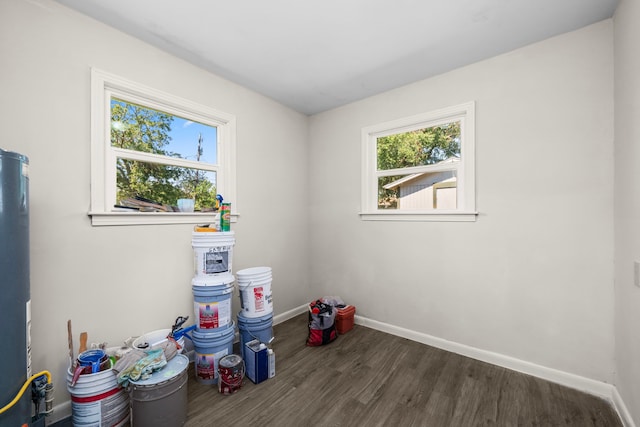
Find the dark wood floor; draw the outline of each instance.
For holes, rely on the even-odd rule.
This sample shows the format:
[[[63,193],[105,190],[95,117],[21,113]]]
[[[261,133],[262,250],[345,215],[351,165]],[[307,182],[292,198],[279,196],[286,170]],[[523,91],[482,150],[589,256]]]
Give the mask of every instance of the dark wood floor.
[[[273,347],[276,354],[276,376],[256,385],[246,378],[241,389],[231,396],[220,395],[214,386],[197,383],[191,371],[188,385],[189,405],[187,427],[219,426],[431,426],[622,426],[621,421],[609,403],[602,399],[533,377],[357,325],[334,342],[324,347],[306,347],[307,323],[305,314],[275,326]]]

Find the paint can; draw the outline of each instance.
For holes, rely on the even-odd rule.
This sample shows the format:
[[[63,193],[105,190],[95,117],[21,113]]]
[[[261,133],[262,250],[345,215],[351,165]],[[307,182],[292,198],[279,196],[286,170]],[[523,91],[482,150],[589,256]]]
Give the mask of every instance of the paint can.
[[[232,266],[233,248],[235,244],[234,232],[230,231],[224,232],[200,232],[194,231],[192,234],[192,247],[194,251],[195,269],[195,273],[196,277],[209,277],[217,275],[223,275],[232,274]]]
[[[129,386],[130,394],[132,424],[137,427],[174,426],[181,426],[186,422],[188,405],[188,394],[187,389],[189,360],[187,356],[179,354],[174,357],[161,369],[152,373],[149,378],[131,381]]]
[[[234,393],[241,388],[242,382],[244,378],[245,370],[243,358],[235,354],[231,354],[221,358],[218,364],[218,375],[219,373],[218,388],[219,392],[225,395],[229,395]]]
[[[69,367],[67,371],[67,389],[71,396],[72,422],[74,426],[106,426],[111,427],[124,425],[129,422],[130,406],[129,395],[118,385],[116,373],[111,369],[89,374],[80,375],[72,387],[74,371]]]
[[[195,349],[194,363],[196,380],[203,384],[216,384],[218,379],[218,374],[217,370],[219,360],[225,356],[233,353],[233,342],[235,335],[235,326],[232,321],[231,327],[213,330],[194,330],[191,334]]]
[[[219,328],[226,328],[230,326],[232,321],[231,316],[231,299],[234,287],[233,283],[235,279],[230,273],[225,275],[207,278],[196,277],[192,279],[192,287],[194,298],[194,310],[196,327],[200,330],[211,330]]]
[[[273,304],[271,287],[272,275],[270,267],[255,267],[244,269],[237,272],[238,287],[241,305],[241,309],[245,317],[259,317],[264,316],[273,312]]]

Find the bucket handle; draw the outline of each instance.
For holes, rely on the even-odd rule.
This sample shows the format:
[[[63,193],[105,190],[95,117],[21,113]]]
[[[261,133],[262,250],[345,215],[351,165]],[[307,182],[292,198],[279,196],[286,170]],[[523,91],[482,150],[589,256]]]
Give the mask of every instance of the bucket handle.
[[[247,329],[246,332],[248,332],[251,337],[255,340],[262,342],[262,340],[258,337],[252,334],[251,330]],[[271,344],[275,338],[274,334],[273,333],[273,325],[272,327],[272,332],[270,340],[266,343],[264,344]]]
[[[239,282],[238,285],[238,287],[241,288],[246,288],[252,285],[253,281],[251,281],[245,286],[241,286]]]
[[[241,286],[240,283],[238,283],[240,303],[241,305],[241,309],[244,310],[245,308],[243,297],[243,293],[241,288],[246,288],[252,285],[253,281],[251,281],[245,286]]]

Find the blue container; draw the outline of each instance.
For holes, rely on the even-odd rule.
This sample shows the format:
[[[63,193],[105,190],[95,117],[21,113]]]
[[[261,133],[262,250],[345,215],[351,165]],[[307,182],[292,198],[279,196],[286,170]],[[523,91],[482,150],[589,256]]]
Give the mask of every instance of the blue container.
[[[194,360],[196,380],[201,383],[206,384],[216,384],[218,380],[218,363],[221,358],[225,356],[233,353],[233,344],[235,333],[235,328],[232,321],[231,327],[213,330],[194,330],[191,335],[195,350]]]
[[[244,317],[243,312],[239,312],[237,316],[240,341],[241,354],[246,363],[245,350],[245,344],[253,340],[258,340],[263,343],[268,344],[273,340],[273,313],[260,317]]]
[[[220,328],[226,329],[232,325],[231,310],[231,300],[233,289],[234,289],[232,284],[220,286],[192,286],[194,301],[194,311],[197,328],[200,332],[211,331]]]

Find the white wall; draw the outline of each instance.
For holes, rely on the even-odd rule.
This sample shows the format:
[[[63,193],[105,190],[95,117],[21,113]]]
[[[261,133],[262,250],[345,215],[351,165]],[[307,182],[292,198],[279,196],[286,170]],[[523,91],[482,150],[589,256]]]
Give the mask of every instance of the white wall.
[[[91,227],[88,215],[90,196],[90,149],[89,140],[90,66],[98,68],[237,116],[238,194],[239,222],[233,225],[237,240],[234,253],[234,270],[265,264],[272,267],[275,314],[303,305],[311,297],[308,288],[307,159],[307,118],[268,99],[199,69],[48,0],[8,0],[0,2],[0,111],[2,148],[26,154],[30,159],[32,351],[34,373],[45,368],[54,374],[56,406],[70,399],[64,382],[68,361],[66,321],[72,319],[77,350],[79,332],[88,331],[90,341],[120,345],[125,338],[171,325],[177,315],[193,315],[191,225],[159,226]],[[234,297],[234,308],[239,308],[238,298]]]
[[[91,340],[118,344],[128,336],[164,327],[178,315],[192,313],[190,226],[92,227],[89,220],[89,69],[90,65],[238,116],[238,192],[241,220],[232,226],[237,234],[234,269],[266,264],[274,267],[274,300],[276,314],[298,307],[316,296],[336,294],[357,305],[359,314],[378,321],[600,381],[616,382],[627,404],[640,401],[638,361],[640,346],[630,326],[638,323],[638,289],[631,287],[631,261],[638,258],[637,209],[633,141],[637,133],[637,68],[632,41],[638,34],[631,22],[639,7],[623,0],[624,16],[616,16],[616,48],[619,56],[616,88],[617,244],[617,306],[614,313],[613,269],[613,25],[607,21],[309,118],[47,0],[8,0],[0,2],[0,112],[3,148],[27,154],[31,162],[31,268],[33,368],[52,370],[56,384],[56,405],[69,400],[63,381],[67,363],[66,320],[72,319],[76,338],[85,329]],[[476,223],[361,222],[360,218],[360,131],[362,127],[471,100],[477,101],[477,206],[480,214]],[[636,403],[631,409],[638,420],[640,409]],[[615,376],[614,347],[619,371]]]
[[[636,423],[640,423],[640,335],[638,331],[640,327],[640,288],[633,285],[633,263],[640,260],[640,167],[640,78],[640,59],[638,52],[640,5],[637,1],[622,0],[614,16],[615,66],[615,263],[615,333],[616,342],[615,351],[617,365],[616,376],[617,388]]]
[[[611,384],[614,372],[613,341],[613,94],[612,21],[606,21],[312,117],[310,146],[311,162],[311,285],[318,295],[337,295],[356,304],[358,313],[369,319]],[[360,207],[360,128],[465,102],[476,100],[477,182],[477,222],[470,223],[404,222],[361,221],[358,215]]]

